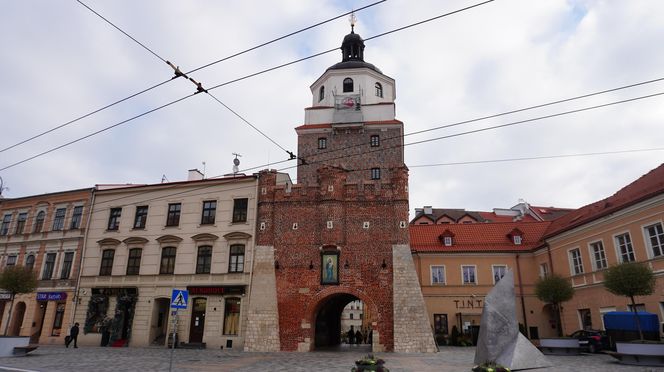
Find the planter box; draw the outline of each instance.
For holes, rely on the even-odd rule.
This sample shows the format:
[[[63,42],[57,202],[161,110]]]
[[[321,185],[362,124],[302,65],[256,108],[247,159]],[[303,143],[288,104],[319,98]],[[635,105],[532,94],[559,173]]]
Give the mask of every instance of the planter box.
[[[551,355],[576,355],[580,353],[580,347],[578,339],[568,338],[544,338],[540,340],[540,349],[544,354]]]
[[[29,344],[30,337],[26,336],[0,336],[0,357],[5,357],[14,356],[14,347],[27,347]]]

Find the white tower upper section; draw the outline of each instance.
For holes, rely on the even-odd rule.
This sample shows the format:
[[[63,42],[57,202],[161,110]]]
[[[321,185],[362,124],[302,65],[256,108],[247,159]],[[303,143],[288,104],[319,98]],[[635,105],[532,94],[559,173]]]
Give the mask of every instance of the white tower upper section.
[[[352,31],[344,39],[341,46],[342,54],[342,61],[328,68],[310,87],[312,94],[312,106],[305,110],[305,125],[328,124],[346,124],[395,120],[395,107],[394,102],[396,97],[395,80],[382,73],[379,69],[372,64],[364,61],[364,40]]]

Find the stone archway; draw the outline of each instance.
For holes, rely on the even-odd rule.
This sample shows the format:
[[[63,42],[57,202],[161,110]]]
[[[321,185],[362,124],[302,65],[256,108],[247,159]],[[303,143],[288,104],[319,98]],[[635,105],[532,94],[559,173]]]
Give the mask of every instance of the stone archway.
[[[311,304],[307,310],[311,323],[311,342],[309,350],[341,350],[342,332],[347,330],[341,330],[341,314],[346,305],[357,300],[362,301],[366,314],[371,314],[372,319],[367,319],[367,324],[372,325],[379,325],[376,329],[374,336],[377,336],[379,327],[383,325],[378,318],[379,314],[373,301],[365,295],[349,289],[334,288],[327,291],[321,292]]]

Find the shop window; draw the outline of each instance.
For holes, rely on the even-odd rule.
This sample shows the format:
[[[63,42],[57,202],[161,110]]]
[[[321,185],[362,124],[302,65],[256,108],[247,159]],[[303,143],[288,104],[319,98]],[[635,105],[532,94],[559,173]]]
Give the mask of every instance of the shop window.
[[[448,334],[448,323],[447,314],[435,314],[433,315],[434,321],[434,330],[435,334],[439,334],[446,335]]]
[[[57,303],[56,307],[56,311],[54,319],[53,328],[52,326],[51,336],[60,336],[62,327],[65,309],[65,303]]]
[[[223,335],[238,335],[239,328],[240,308],[240,298],[228,298],[225,300],[224,319],[224,324]]]

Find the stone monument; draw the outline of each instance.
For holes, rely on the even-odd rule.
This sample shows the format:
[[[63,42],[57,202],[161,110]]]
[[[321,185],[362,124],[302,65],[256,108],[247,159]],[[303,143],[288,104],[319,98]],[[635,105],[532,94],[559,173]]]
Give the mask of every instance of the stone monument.
[[[478,364],[486,362],[494,362],[514,370],[548,367],[552,365],[541,352],[525,337],[519,331],[516,312],[513,271],[509,270],[487,295],[484,302],[480,329],[474,362]]]

